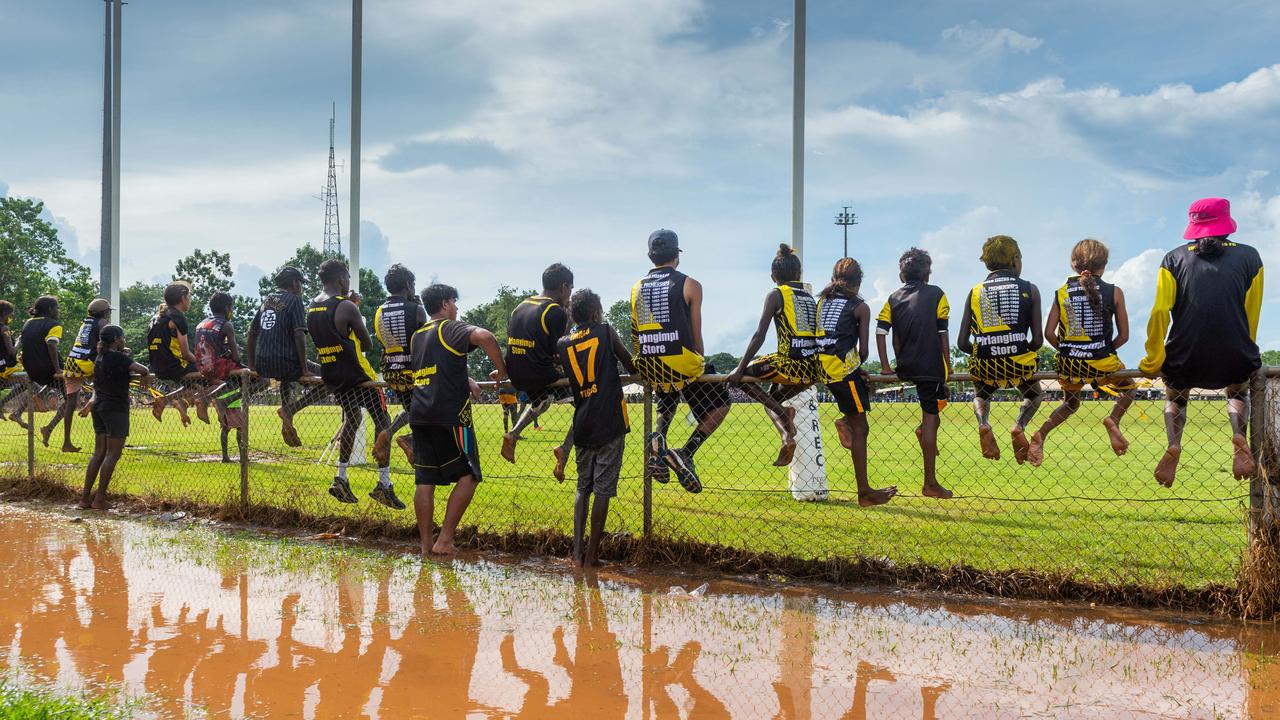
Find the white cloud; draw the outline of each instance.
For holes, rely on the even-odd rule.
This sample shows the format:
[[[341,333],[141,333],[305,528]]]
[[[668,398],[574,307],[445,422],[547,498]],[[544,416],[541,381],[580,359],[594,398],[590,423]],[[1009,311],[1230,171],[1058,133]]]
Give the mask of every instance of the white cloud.
[[[966,48],[979,52],[995,52],[1007,49],[1015,52],[1027,54],[1043,46],[1043,39],[1029,36],[1008,28],[995,28],[984,26],[974,21],[962,25],[957,25],[944,29],[941,34],[942,40],[956,43]]]

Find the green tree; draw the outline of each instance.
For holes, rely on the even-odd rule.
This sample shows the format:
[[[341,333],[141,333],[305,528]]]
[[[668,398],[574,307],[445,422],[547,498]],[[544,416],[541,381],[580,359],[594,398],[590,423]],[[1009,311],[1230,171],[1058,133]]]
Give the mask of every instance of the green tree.
[[[706,357],[706,363],[709,367],[713,366],[717,373],[725,374],[733,372],[737,367],[742,358],[726,352],[717,352]]]
[[[632,342],[632,324],[631,308],[629,299],[623,299],[612,304],[606,312],[605,321],[610,324],[626,346],[630,349]]]
[[[13,303],[19,320],[40,295],[50,294],[59,298],[64,335],[68,330],[73,333],[86,313],[87,304],[98,294],[98,284],[92,277],[88,268],[70,258],[54,227],[40,217],[45,205],[40,201],[5,196],[0,198],[0,297]]]
[[[190,255],[179,260],[172,276],[173,281],[186,281],[192,285],[192,304],[190,320],[196,321],[208,314],[208,301],[216,292],[230,292],[233,287],[230,253],[220,253],[216,250],[206,251],[197,249]]]
[[[1056,352],[1052,346],[1046,343],[1036,352],[1037,370],[1042,371],[1054,371],[1056,368]]]
[[[117,314],[116,322],[125,330],[126,343],[138,361],[146,362],[147,354],[146,338],[151,319],[163,301],[164,285],[137,282],[121,289],[120,304]]]
[[[505,348],[508,337],[508,325],[511,313],[524,299],[534,294],[533,290],[522,290],[504,285],[499,288],[495,297],[486,303],[473,307],[460,317],[463,321],[489,330],[495,334],[500,345]],[[468,354],[468,366],[470,375],[477,380],[485,380],[494,368],[485,354],[477,352]]]
[[[1266,350],[1261,353],[1262,364],[1266,366],[1275,366],[1280,365],[1280,350]]]

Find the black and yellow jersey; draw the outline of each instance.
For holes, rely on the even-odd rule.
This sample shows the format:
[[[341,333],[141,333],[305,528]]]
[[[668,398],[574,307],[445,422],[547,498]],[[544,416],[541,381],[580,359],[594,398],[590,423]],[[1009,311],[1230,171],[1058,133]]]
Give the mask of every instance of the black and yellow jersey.
[[[859,369],[861,362],[858,345],[861,333],[860,321],[857,316],[857,309],[866,303],[860,298],[834,294],[828,297],[820,297],[817,302],[817,311],[821,332],[817,340],[820,364],[825,382],[836,382],[844,379]]]
[[[18,359],[16,347],[11,330],[8,324],[0,323],[0,378],[6,378],[19,370],[20,366]]]
[[[1016,276],[1010,270],[992,272],[986,279],[971,289],[967,299],[966,310],[971,316],[970,333],[973,343],[973,357],[983,360],[1005,358],[1021,363],[1034,362],[1035,352],[1030,349],[1030,340],[1034,292],[1034,285]]]
[[[64,373],[72,376],[87,377],[94,377],[94,364],[98,355],[98,346],[100,329],[106,323],[100,318],[89,316],[83,320],[75,341],[68,353],[64,366]]]
[[[430,320],[411,337],[410,351],[414,385],[410,410],[410,424],[444,427],[470,426],[472,422],[470,389],[466,355],[474,348],[469,339],[475,327],[463,322],[445,319]]]
[[[341,336],[336,327],[336,312],[341,303],[347,301],[345,296],[318,297],[311,302],[307,315],[307,328],[316,348],[324,384],[333,392],[339,392],[355,388],[366,382],[376,380],[376,376],[366,357],[354,331],[349,330],[347,336]]]
[[[183,357],[179,337],[188,335],[188,325],[184,314],[175,308],[166,308],[152,317],[147,336],[149,365],[153,373],[164,376],[187,371],[189,362]]]
[[[774,316],[773,321],[778,347],[778,356],[801,360],[813,357],[817,352],[817,337],[820,333],[817,318],[817,306],[815,300],[802,283],[794,282],[777,286],[775,290],[780,296],[781,304]]]
[[[566,368],[574,403],[573,435],[575,447],[598,448],[629,432],[629,419],[615,349],[621,342],[611,326],[602,322],[577,331],[558,341],[558,352],[562,365]]]
[[[421,305],[413,300],[400,296],[392,296],[376,309],[374,320],[375,334],[382,347],[382,356],[380,367],[385,381],[396,391],[407,391],[412,387],[410,341],[413,334],[420,327]]]
[[[1079,276],[1072,276],[1058,289],[1056,297],[1059,319],[1059,325],[1056,333],[1059,355],[1071,359],[1099,360],[1114,355],[1114,318],[1116,306],[1116,289],[1113,284],[1105,282],[1099,278],[1095,279],[1101,300],[1101,308],[1095,308]]]
[[[891,294],[877,317],[877,334],[891,334],[896,364],[895,372],[901,379],[911,381],[945,381],[948,376],[948,362],[938,336],[947,331],[950,309],[945,294],[940,287],[913,280]]]
[[[40,385],[48,385],[54,380],[53,375],[57,371],[50,356],[48,344],[49,340],[60,341],[63,330],[58,321],[48,318],[40,317],[27,320],[20,334],[20,342],[22,350],[21,361],[31,380]]]
[[[525,391],[538,390],[561,377],[556,365],[557,342],[566,333],[568,326],[568,315],[562,306],[550,298],[542,295],[535,295],[524,300],[514,309],[509,319],[507,349],[505,360],[511,382],[518,388]]]
[[[1256,336],[1264,289],[1263,263],[1255,248],[1232,242],[1223,242],[1220,255],[1207,257],[1194,252],[1195,243],[1182,246],[1166,254],[1158,271],[1156,296],[1149,322],[1145,356],[1139,368],[1148,373],[1163,372],[1169,387],[1217,389],[1242,382],[1261,365]]]
[[[664,390],[677,390],[704,373],[704,359],[694,348],[691,308],[683,297],[687,276],[670,267],[660,267],[652,270],[633,286],[631,294],[632,329],[634,359],[638,372],[646,382]]]

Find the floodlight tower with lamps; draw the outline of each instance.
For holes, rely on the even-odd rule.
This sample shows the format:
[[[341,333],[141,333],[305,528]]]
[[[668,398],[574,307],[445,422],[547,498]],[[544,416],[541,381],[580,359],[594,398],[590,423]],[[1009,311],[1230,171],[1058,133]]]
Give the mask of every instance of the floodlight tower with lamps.
[[[848,233],[849,227],[858,224],[856,214],[849,212],[850,206],[843,206],[843,211],[835,215],[835,224],[843,227],[844,245],[844,253],[842,257],[848,257]]]

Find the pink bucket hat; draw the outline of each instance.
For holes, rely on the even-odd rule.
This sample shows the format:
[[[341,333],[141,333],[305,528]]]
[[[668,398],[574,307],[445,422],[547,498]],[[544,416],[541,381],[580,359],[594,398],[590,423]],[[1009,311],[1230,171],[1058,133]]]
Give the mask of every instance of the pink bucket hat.
[[[1188,210],[1189,222],[1184,234],[1184,239],[1192,240],[1206,237],[1219,236],[1226,236],[1236,231],[1237,226],[1230,214],[1230,204],[1227,199],[1219,198],[1206,198],[1195,201]]]

